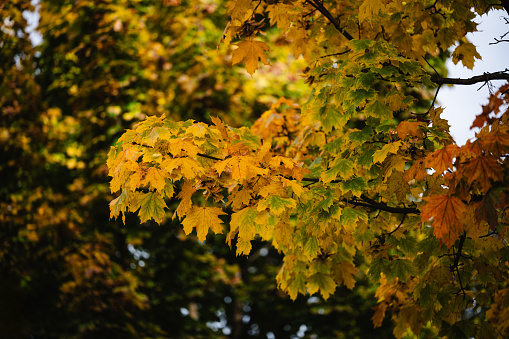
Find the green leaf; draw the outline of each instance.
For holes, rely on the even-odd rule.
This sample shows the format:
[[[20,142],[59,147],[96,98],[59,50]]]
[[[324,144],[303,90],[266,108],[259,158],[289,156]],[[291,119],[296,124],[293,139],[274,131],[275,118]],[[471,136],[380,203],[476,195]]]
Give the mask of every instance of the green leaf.
[[[322,124],[323,128],[326,133],[330,132],[333,128],[341,126],[341,119],[343,115],[337,107],[329,104],[323,107],[320,111],[320,120]]]
[[[291,299],[294,300],[296,299],[298,294],[306,294],[307,291],[306,286],[306,279],[304,275],[300,273],[297,273],[297,274],[290,284],[289,283],[288,292],[289,294]]]
[[[356,141],[358,145],[359,144],[362,144],[369,140],[373,135],[373,128],[370,126],[366,126],[360,131],[356,131],[352,132],[348,135],[348,139],[352,141]]]
[[[275,214],[278,215],[282,214],[285,210],[296,207],[296,200],[289,198],[283,198],[276,195],[272,195],[260,201],[257,207],[258,211],[262,211],[266,209],[266,208],[270,208],[270,211]]]
[[[143,223],[150,219],[154,219],[155,222],[160,223],[165,216],[164,208],[167,208],[163,197],[159,193],[155,192],[150,192],[148,193],[141,193],[141,200],[139,197],[138,203],[140,208],[139,212],[140,222]]]
[[[315,236],[309,236],[304,247],[304,254],[309,258],[307,259],[311,260],[317,257],[319,249],[318,242]]]
[[[432,289],[430,284],[428,283],[426,283],[424,287],[420,290],[419,294],[420,298],[420,302],[422,306],[429,306],[432,300]]]
[[[367,169],[371,168],[371,165],[372,167],[374,163],[373,160],[373,156],[375,152],[375,150],[371,149],[363,152],[361,155],[357,157],[357,164],[366,168]]]
[[[378,117],[382,120],[392,119],[393,118],[393,114],[392,110],[383,103],[378,100],[374,100],[367,104],[363,112],[366,116]]]
[[[397,277],[404,282],[408,279],[408,275],[411,275],[415,273],[415,269],[412,263],[407,259],[396,259],[391,261],[386,272],[389,279],[394,279]]]
[[[338,175],[342,178],[346,179],[350,177],[354,174],[353,167],[354,169],[354,164],[351,160],[345,159],[340,159],[336,161],[334,166],[328,170],[322,173],[321,178],[324,183],[328,183],[336,179]]]
[[[346,207],[342,210],[341,215],[340,222],[342,225],[349,226],[355,225],[359,219],[362,220],[367,220],[367,216],[366,211],[360,209],[356,209],[351,207]]]
[[[376,259],[371,262],[368,273],[368,275],[374,282],[378,282],[380,278],[381,273],[385,272],[390,262],[386,259]]]
[[[349,191],[355,196],[360,197],[361,194],[368,188],[368,184],[365,178],[363,177],[358,177],[347,180],[346,180],[341,183],[341,187],[344,193],[346,193]]]
[[[317,273],[312,275],[308,278],[307,287],[308,291],[311,295],[315,293],[319,290],[325,300],[327,300],[331,294],[333,294],[337,286],[333,279],[330,275],[322,273]]]

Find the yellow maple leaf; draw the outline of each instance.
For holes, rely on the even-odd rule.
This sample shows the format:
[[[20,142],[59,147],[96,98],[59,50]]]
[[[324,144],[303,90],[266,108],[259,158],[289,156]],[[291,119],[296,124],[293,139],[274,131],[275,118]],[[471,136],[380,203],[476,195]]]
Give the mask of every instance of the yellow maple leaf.
[[[355,278],[357,275],[357,268],[351,263],[344,260],[333,266],[333,270],[335,281],[339,283],[344,283],[351,291],[355,286],[356,282]]]
[[[304,187],[300,184],[292,180],[289,180],[285,178],[282,178],[282,182],[285,187],[289,187],[292,189],[293,193],[297,195],[297,197],[300,197],[304,190]]]
[[[176,214],[179,218],[181,218],[191,209],[192,203],[191,197],[196,191],[196,189],[191,181],[185,181],[181,191],[177,196],[177,199],[180,199],[181,201],[174,214],[172,218],[175,218]]]
[[[452,57],[452,61],[456,64],[460,61],[462,61],[463,65],[469,69],[473,69],[474,65],[475,59],[482,59],[481,55],[477,52],[476,48],[472,43],[468,42],[464,42],[457,47],[453,53]]]
[[[223,121],[220,119],[216,117],[211,116],[211,119],[214,124],[219,131],[223,139],[228,140],[229,138],[227,129]]]
[[[184,227],[184,232],[189,235],[195,227],[196,228],[198,239],[204,242],[208,233],[209,229],[217,234],[222,233],[223,229],[221,225],[222,221],[219,217],[219,215],[226,215],[220,208],[214,207],[198,207],[194,206],[190,211],[182,223]]]
[[[241,42],[237,44],[238,48],[232,52],[232,64],[234,65],[244,60],[245,65],[247,72],[252,76],[258,67],[258,59],[266,65],[270,65],[267,56],[263,53],[270,50],[269,46],[265,42],[249,40]]]
[[[194,136],[194,137],[203,138],[204,138],[207,132],[207,128],[202,124],[198,123],[195,123],[186,129],[186,134],[190,134]]]
[[[241,24],[243,22],[251,16],[253,11],[252,9],[253,3],[251,0],[230,0],[227,5],[229,9],[228,11],[231,17],[233,23],[237,23]]]
[[[232,180],[239,180],[248,179],[265,172],[262,168],[258,167],[258,164],[256,158],[252,156],[234,156],[225,160],[217,162],[214,166],[219,175],[225,171],[227,167],[231,174]]]
[[[196,146],[190,138],[176,138],[178,139],[173,139],[169,140],[170,146],[169,144],[170,151],[173,156],[180,156],[187,155],[192,157],[196,157],[197,153],[200,153],[200,148]],[[184,154],[182,154],[182,150],[183,151],[187,152]]]
[[[385,9],[385,5],[384,5],[383,1],[375,0],[364,0],[360,6],[359,7],[359,12],[358,16],[359,20],[361,23],[365,20],[374,16],[375,15],[377,15],[380,11]]]
[[[449,130],[450,126],[448,123],[448,121],[440,117],[440,116],[444,109],[441,107],[435,107],[430,110],[429,116],[433,123],[433,126],[438,128],[440,130],[449,133]]]
[[[150,185],[156,189],[156,190],[161,191],[163,190],[166,184],[163,170],[153,167],[151,167],[148,171],[148,172],[145,178],[144,183],[150,183]]]
[[[248,206],[251,199],[251,195],[253,192],[252,190],[247,188],[243,188],[232,192],[230,200],[231,204],[234,209],[239,209],[243,206]]]
[[[382,149],[376,151],[373,155],[373,161],[374,163],[383,162],[388,155],[389,154],[393,154],[397,153],[402,143],[401,141],[395,141],[397,142],[390,143],[383,146]]]
[[[181,158],[169,159],[165,160],[161,165],[163,168],[171,174],[175,168],[179,168],[182,175],[187,179],[192,179],[198,176],[199,174],[204,172],[205,170],[197,160],[190,158],[184,157],[186,158]]]

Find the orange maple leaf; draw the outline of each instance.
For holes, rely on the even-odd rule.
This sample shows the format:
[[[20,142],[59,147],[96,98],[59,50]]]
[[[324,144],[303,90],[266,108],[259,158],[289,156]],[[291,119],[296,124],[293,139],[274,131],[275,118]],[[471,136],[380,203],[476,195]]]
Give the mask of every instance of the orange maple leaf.
[[[402,120],[398,126],[397,125],[396,131],[398,135],[401,139],[405,139],[409,135],[413,137],[421,138],[425,135],[424,134],[420,127],[424,126],[424,123],[420,122],[403,121]]]
[[[425,178],[427,173],[424,165],[424,161],[422,160],[418,160],[414,162],[414,163],[409,169],[404,172],[403,177],[404,181],[407,182],[412,181],[410,180],[414,179],[417,181],[421,181]]]
[[[493,154],[498,157],[506,154],[509,149],[509,133],[504,131],[500,130],[499,131],[490,133],[483,137],[480,141],[481,145],[483,146],[485,150]]]
[[[255,72],[258,67],[258,59],[266,65],[270,65],[267,56],[263,53],[270,50],[269,46],[265,42],[257,41],[247,40],[241,42],[237,44],[238,48],[232,52],[232,64],[234,65],[244,60],[245,66],[247,71],[251,76]]]
[[[469,160],[462,168],[462,174],[470,185],[476,180],[479,184],[483,192],[487,192],[491,186],[491,182],[490,179],[494,181],[501,181],[503,178],[503,170],[502,166],[498,163],[497,158],[492,156],[481,156]]]
[[[425,164],[427,168],[433,168],[437,174],[442,174],[446,170],[452,166],[452,160],[457,154],[459,147],[455,144],[451,144],[428,155],[425,159]]]
[[[450,248],[459,237],[458,233],[464,229],[464,215],[466,211],[466,205],[458,197],[443,195],[432,195],[423,199],[428,203],[422,207],[421,220],[424,222],[433,219],[433,232],[437,239],[441,240]]]

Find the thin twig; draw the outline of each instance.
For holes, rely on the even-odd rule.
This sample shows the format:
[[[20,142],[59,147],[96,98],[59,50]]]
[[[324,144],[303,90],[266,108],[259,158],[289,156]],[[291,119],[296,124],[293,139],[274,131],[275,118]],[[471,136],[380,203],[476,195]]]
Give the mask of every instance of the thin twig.
[[[342,35],[349,40],[354,40],[353,36],[352,36],[342,28],[340,26],[339,22],[333,18],[332,14],[320,3],[318,1],[310,0],[308,0],[304,1],[308,3],[325,16]]]

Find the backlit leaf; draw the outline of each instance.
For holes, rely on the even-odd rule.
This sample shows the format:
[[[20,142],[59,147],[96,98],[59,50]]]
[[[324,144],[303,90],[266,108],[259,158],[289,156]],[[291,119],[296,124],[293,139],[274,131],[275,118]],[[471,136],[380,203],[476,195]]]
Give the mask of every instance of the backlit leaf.
[[[184,230],[185,234],[190,234],[195,227],[199,241],[205,241],[206,237],[210,228],[216,234],[222,233],[223,229],[221,225],[222,221],[219,217],[219,215],[226,215],[220,208],[214,207],[198,207],[194,206],[186,215],[186,216],[182,223]]]
[[[232,52],[232,62],[234,65],[243,61],[244,61],[247,72],[252,76],[258,67],[258,58],[264,65],[270,65],[265,52],[271,50],[265,42],[250,40],[246,40],[237,44],[238,48]]]

